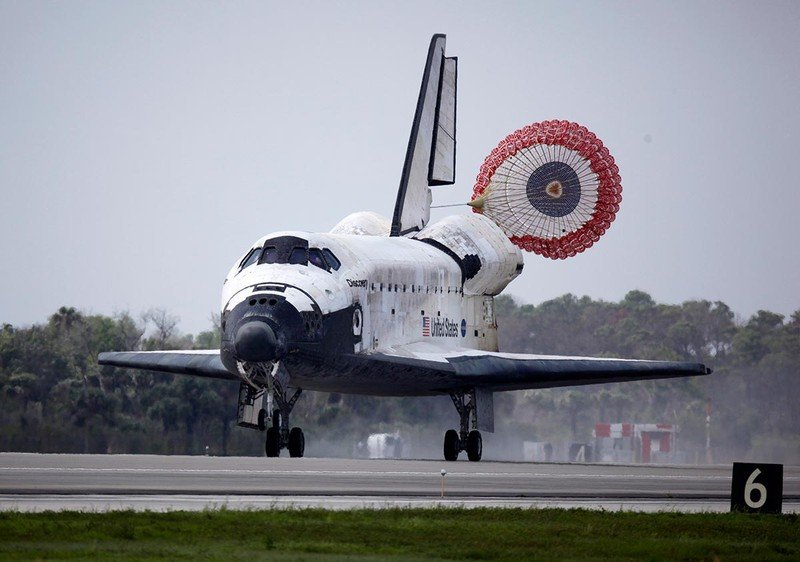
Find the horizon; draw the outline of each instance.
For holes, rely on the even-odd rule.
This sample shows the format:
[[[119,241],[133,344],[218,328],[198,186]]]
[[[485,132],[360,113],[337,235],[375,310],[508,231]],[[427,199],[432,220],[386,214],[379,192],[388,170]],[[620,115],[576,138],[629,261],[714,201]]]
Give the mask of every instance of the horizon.
[[[708,302],[712,304],[721,303],[729,307],[734,316],[734,324],[740,327],[744,325],[760,312],[777,314],[782,317],[783,324],[791,322],[792,316],[797,313],[800,317],[800,307],[788,314],[784,314],[766,309],[761,309],[746,317],[723,301],[699,298],[700,299],[689,299],[680,303],[660,302],[649,293],[640,289],[631,289],[618,300],[611,300],[591,297],[590,295],[578,295],[571,293],[567,293],[536,303],[522,302],[514,295],[503,293],[498,297],[508,297],[513,301],[515,306],[520,307],[531,305],[537,307],[564,297],[573,296],[578,300],[589,298],[592,302],[614,304],[619,305],[630,292],[642,292],[653,298],[655,306],[680,307],[689,302]],[[188,336],[195,337],[204,332],[212,331],[215,327],[211,319],[213,311],[209,313],[209,323],[207,327],[194,331],[184,331],[181,327],[181,319],[170,310],[157,307],[150,307],[135,313],[129,310],[118,311],[108,314],[86,310],[66,304],[62,304],[42,320],[26,324],[15,324],[7,322],[0,318],[0,326],[10,325],[15,329],[26,329],[47,324],[52,316],[58,312],[60,308],[73,308],[79,313],[85,316],[98,316],[114,318],[127,314],[134,320],[149,325],[151,321],[145,321],[143,316],[149,312],[162,310],[169,315],[177,318],[176,331],[173,336],[177,338]]]

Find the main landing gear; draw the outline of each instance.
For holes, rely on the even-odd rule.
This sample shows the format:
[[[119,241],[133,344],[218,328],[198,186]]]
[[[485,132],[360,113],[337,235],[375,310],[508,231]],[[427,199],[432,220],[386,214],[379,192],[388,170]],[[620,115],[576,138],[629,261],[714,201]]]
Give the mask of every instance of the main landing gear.
[[[239,426],[266,431],[265,452],[267,457],[278,457],[282,449],[288,449],[290,457],[304,457],[305,439],[302,429],[296,426],[290,429],[289,419],[292,410],[302,392],[298,387],[290,397],[284,387],[288,379],[285,372],[277,365],[269,369],[256,366],[251,367],[248,379],[252,384],[243,382],[240,386],[239,405]]]
[[[449,393],[460,417],[460,432],[452,429],[445,432],[443,450],[445,461],[456,461],[461,451],[466,451],[469,460],[475,462],[480,461],[482,456],[482,435],[477,429],[470,430],[470,421],[473,428],[477,426],[476,405],[476,395],[474,391],[465,392],[461,391]]]

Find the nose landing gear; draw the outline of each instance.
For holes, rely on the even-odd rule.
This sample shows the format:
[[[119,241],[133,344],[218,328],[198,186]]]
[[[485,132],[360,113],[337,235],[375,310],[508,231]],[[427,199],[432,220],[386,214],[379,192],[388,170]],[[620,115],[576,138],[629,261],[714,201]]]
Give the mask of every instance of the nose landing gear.
[[[247,382],[241,382],[239,400],[239,425],[245,427],[266,431],[265,452],[267,457],[279,457],[281,449],[288,449],[291,457],[300,457],[304,456],[305,440],[302,429],[295,427],[289,428],[289,418],[292,410],[302,392],[301,388],[295,389],[290,398],[286,389],[289,374],[278,364],[271,365],[253,364],[251,365],[240,365],[240,370],[245,372]]]
[[[305,441],[302,429],[298,427],[293,427],[288,433],[288,438],[283,440],[281,434],[281,429],[278,427],[271,427],[267,429],[265,447],[266,457],[276,457],[280,455],[280,449],[287,448],[291,457],[303,457],[304,453]],[[277,409],[274,414],[276,420],[279,416],[279,413]]]
[[[305,440],[302,429],[298,427],[294,427],[289,431],[288,443],[287,447],[291,457],[302,457],[304,452]]]
[[[303,390],[298,388],[289,400],[279,380],[272,380],[274,402],[277,404],[271,415],[272,426],[268,428],[266,433],[265,452],[267,457],[278,457],[282,449],[287,448],[291,457],[302,457],[304,453],[305,441],[302,429],[298,427],[289,428],[289,415]]]

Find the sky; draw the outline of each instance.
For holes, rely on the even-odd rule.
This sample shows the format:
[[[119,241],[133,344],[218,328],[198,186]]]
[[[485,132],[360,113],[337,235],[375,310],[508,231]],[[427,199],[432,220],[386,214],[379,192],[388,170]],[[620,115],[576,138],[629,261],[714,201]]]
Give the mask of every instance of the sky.
[[[140,313],[155,306],[180,317],[179,329],[187,334],[209,329],[228,269],[261,235],[280,230],[326,231],[351,212],[368,209],[391,217],[430,36],[447,33],[447,55],[459,57],[456,185],[434,188],[434,206],[468,201],[483,157],[507,134],[529,123],[562,118],[582,123],[601,138],[619,165],[624,192],[616,222],[595,246],[573,258],[559,262],[528,254],[524,273],[505,290],[519,302],[535,304],[568,293],[616,302],[632,289],[646,290],[657,302],[678,303],[693,299],[722,300],[744,320],[761,308],[787,315],[800,308],[800,254],[797,235],[800,192],[794,166],[800,144],[800,3],[796,2],[198,2],[36,2],[0,0],[0,322],[21,326],[43,322],[63,304],[94,314]],[[431,220],[470,209],[434,209]]]

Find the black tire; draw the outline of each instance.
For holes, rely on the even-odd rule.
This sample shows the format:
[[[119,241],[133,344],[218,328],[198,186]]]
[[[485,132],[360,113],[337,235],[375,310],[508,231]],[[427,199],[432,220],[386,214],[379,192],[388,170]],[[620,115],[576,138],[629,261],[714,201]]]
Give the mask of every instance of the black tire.
[[[482,456],[482,437],[479,431],[473,430],[468,435],[466,448],[469,461],[475,462],[480,461]]]
[[[267,429],[266,437],[265,450],[267,457],[278,457],[280,454],[280,432],[277,428],[271,427]]]
[[[303,457],[305,441],[302,429],[298,427],[295,427],[290,430],[288,446],[289,452],[291,457]]]
[[[262,408],[259,412],[258,419],[258,427],[260,431],[264,431],[266,428],[266,412],[267,411]]]
[[[456,461],[458,457],[460,450],[459,435],[455,430],[451,429],[445,433],[443,450],[445,461]]]

